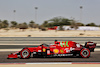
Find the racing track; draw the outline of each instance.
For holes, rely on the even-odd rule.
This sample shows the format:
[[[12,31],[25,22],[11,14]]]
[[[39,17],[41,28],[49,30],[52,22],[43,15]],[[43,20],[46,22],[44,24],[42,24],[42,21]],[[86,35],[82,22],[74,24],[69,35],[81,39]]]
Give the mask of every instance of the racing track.
[[[60,40],[58,41],[70,40],[83,44],[87,41],[92,41],[98,44],[100,44],[100,37],[0,37],[0,42],[1,46],[0,44],[0,49],[16,49],[20,48],[25,47],[25,45],[21,45],[23,44],[35,44],[48,43],[46,44],[50,43],[53,43],[55,39]],[[65,57],[53,58],[37,58],[23,59],[7,59],[7,55],[13,52],[0,52],[0,63],[11,63],[18,62],[16,63],[20,62],[18,63],[22,62],[20,63],[29,62],[100,62],[100,51],[96,51],[96,52],[91,53],[91,57],[89,58],[77,58],[69,57],[63,58]],[[20,45],[12,45],[14,46],[10,45],[10,44],[20,44]],[[26,45],[27,48],[27,46],[33,46],[31,45]],[[9,44],[9,45],[2,45],[4,44]],[[99,48],[100,48],[100,46],[96,47]]]
[[[21,49],[25,47],[36,47],[40,45],[0,45],[0,49]],[[99,46],[96,46],[96,48],[100,48],[100,44]]]
[[[0,63],[17,63],[15,62],[19,63],[22,62],[20,63],[33,62],[100,62],[100,56],[99,58],[100,54],[100,51],[95,51],[97,52],[93,52],[92,51],[91,56],[90,58],[80,58],[72,57],[68,57],[54,58],[37,58],[23,59],[7,59],[7,55],[11,53],[12,52],[0,52]]]

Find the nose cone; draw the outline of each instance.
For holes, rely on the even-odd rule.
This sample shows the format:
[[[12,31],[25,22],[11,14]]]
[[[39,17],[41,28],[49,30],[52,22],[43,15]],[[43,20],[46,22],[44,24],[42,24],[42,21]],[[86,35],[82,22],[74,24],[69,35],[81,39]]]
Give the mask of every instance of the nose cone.
[[[18,58],[17,54],[12,54],[8,55],[7,59],[14,59]]]

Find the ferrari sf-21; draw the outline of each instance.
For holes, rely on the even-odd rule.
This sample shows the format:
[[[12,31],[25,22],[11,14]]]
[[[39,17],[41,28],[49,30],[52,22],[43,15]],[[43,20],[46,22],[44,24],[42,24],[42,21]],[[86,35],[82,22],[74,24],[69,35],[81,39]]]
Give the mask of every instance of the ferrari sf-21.
[[[95,46],[96,48],[96,43],[92,42],[86,42],[84,46],[78,43],[71,41],[64,41],[60,42],[56,40],[55,40],[54,44],[48,44],[50,45],[44,44],[39,45],[41,46],[35,47],[26,47],[24,48],[20,51],[13,53],[9,54],[7,58],[9,59],[16,58],[23,58],[24,59],[32,57],[45,57],[43,58],[48,57],[61,57],[72,56],[85,58],[89,58],[90,56],[90,52],[94,52]]]

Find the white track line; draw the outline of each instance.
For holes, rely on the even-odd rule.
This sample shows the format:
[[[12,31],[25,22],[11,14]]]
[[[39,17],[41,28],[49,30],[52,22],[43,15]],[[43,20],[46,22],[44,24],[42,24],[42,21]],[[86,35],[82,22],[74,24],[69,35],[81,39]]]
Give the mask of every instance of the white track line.
[[[15,65],[18,64],[18,65],[21,64],[29,64],[27,65],[34,64],[41,64],[39,65],[44,64],[42,65],[47,64],[100,64],[100,62],[39,62],[37,63],[0,63],[0,65],[4,65],[15,64]]]
[[[70,62],[41,62],[43,63],[39,62],[37,63],[0,63],[0,65],[4,65],[11,64],[73,64]]]
[[[70,62],[44,62],[42,63],[25,63],[28,64],[73,64]]]
[[[11,51],[19,51],[23,49],[0,49],[0,52],[4,52]]]

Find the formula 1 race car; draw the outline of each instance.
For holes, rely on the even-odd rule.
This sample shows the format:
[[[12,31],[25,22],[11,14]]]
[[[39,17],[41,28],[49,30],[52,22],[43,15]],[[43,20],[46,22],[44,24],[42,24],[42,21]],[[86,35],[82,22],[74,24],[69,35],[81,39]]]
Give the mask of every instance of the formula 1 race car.
[[[23,58],[24,59],[32,57],[56,57],[71,56],[76,56],[77,58],[77,56],[85,58],[89,58],[90,56],[90,52],[94,52],[95,46],[96,48],[96,43],[91,42],[87,42],[86,41],[85,46],[82,46],[81,44],[71,41],[66,41],[58,42],[56,39],[54,45],[52,44],[49,45],[45,44],[41,44],[40,46],[36,47],[26,47],[24,48],[20,51],[13,53],[10,54],[10,56],[9,54],[7,58],[9,59],[14,58]]]

